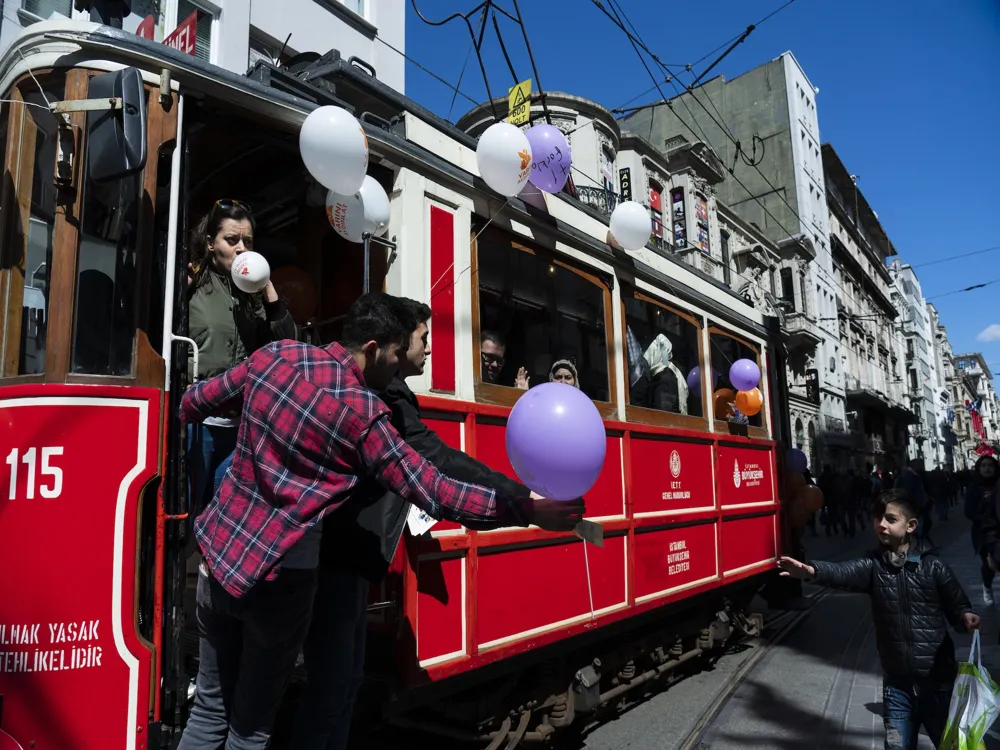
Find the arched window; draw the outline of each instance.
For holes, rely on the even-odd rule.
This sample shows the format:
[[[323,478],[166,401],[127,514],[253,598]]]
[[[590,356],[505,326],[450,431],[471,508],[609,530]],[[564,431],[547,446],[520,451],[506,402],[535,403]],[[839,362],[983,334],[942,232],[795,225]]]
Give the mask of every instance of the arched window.
[[[800,450],[805,449],[805,430],[801,418],[797,418],[795,425],[795,447]]]

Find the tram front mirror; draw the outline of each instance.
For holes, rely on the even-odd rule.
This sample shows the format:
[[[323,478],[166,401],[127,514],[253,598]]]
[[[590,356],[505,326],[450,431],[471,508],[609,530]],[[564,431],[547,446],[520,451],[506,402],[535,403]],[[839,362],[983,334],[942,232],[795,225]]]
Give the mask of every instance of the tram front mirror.
[[[88,171],[90,179],[96,182],[116,180],[140,172],[145,166],[147,154],[146,94],[140,72],[135,67],[95,76],[90,79],[89,94],[90,99],[117,99],[120,105],[112,109],[88,112],[87,121],[88,143]]]

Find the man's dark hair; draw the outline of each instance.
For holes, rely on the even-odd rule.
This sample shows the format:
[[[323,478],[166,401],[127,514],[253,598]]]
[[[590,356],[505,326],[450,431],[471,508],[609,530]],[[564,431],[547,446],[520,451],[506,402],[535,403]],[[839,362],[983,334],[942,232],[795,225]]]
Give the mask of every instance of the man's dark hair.
[[[900,489],[893,489],[882,493],[877,497],[873,504],[872,511],[873,517],[880,517],[884,514],[888,505],[893,504],[897,505],[908,519],[916,518],[920,516],[919,510],[911,498],[907,491]]]
[[[351,306],[344,319],[341,343],[349,349],[356,351],[370,341],[375,341],[381,348],[395,343],[408,348],[410,336],[417,326],[417,321],[414,315],[401,299],[381,292],[376,292],[360,296]]]
[[[400,301],[407,309],[414,318],[417,324],[425,323],[431,318],[432,312],[430,307],[425,303],[407,298],[399,298]]]
[[[505,347],[506,345],[502,336],[494,331],[486,330],[481,331],[480,343],[490,341],[500,347]]]

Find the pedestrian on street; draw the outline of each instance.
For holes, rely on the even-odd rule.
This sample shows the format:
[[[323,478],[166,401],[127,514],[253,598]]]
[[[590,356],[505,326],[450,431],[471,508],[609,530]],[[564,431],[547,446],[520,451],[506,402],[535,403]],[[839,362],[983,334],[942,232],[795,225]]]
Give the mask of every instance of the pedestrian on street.
[[[948,565],[936,555],[928,540],[915,537],[919,510],[904,490],[894,490],[880,495],[873,505],[874,527],[879,546],[863,558],[840,563],[822,562],[805,563],[783,556],[778,563],[785,574],[842,589],[869,594],[883,675],[883,714],[886,750],[917,750],[918,729],[922,724],[937,748],[944,730],[957,670],[953,643],[946,627],[950,624],[961,633],[979,629],[979,617],[973,612],[969,599]]]
[[[917,537],[929,539],[933,520],[931,514],[931,504],[927,495],[924,480],[924,465],[922,459],[911,459],[908,464],[901,471],[895,482],[894,488],[906,491],[913,504],[919,511],[919,523],[916,533]]]
[[[819,478],[818,485],[823,493],[825,505],[822,514],[822,519],[827,537],[837,533],[841,524],[841,516],[840,495],[837,476],[833,469],[830,465],[825,465]]]
[[[378,584],[387,574],[404,530],[411,504],[400,495],[373,487],[376,492],[363,493],[325,520],[320,558],[319,581],[312,623],[303,648],[307,678],[291,736],[290,747],[300,750],[344,750],[348,745],[353,709],[364,675],[368,593],[369,584]],[[417,322],[396,378],[378,395],[392,411],[391,424],[411,447],[450,478],[496,489],[497,493],[528,503],[531,491],[525,486],[448,445],[422,421],[417,398],[404,379],[422,374],[431,351],[428,341],[431,310],[426,304],[401,298]],[[561,502],[546,506],[540,500],[535,504],[533,523],[549,530],[569,530]],[[503,527],[503,521],[469,521],[465,527],[481,530]]]
[[[984,603],[991,606],[995,603],[992,588],[995,572],[996,553],[994,551],[994,565],[990,564],[990,549],[1000,527],[1000,518],[997,507],[996,487],[1000,471],[1000,464],[992,455],[979,457],[976,463],[964,499],[964,509],[966,517],[972,521],[971,532],[973,550],[981,559],[982,594]]]
[[[367,482],[376,482],[433,515],[464,524],[480,522],[526,526],[539,518],[533,496],[526,501],[445,477],[404,442],[389,422],[390,411],[371,389],[386,389],[398,372],[417,321],[400,300],[378,292],[360,297],[345,315],[342,342],[319,348],[289,340],[266,345],[238,366],[188,389],[181,403],[182,420],[190,424],[219,413],[239,412],[242,420],[232,465],[215,497],[195,523],[195,534],[203,555],[198,583],[199,667],[196,697],[178,750],[261,750],[269,746],[273,723],[309,627],[317,584],[323,515],[364,491]],[[572,527],[583,513],[582,501],[568,504],[558,528]],[[560,505],[538,499],[546,508]]]

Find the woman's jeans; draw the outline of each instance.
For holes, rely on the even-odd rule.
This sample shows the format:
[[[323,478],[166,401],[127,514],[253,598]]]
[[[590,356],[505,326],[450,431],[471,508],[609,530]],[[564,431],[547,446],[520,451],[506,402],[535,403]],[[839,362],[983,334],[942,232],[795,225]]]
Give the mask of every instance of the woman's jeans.
[[[236,445],[238,431],[237,427],[228,427],[200,424],[188,426],[188,454],[192,480],[189,511],[194,517],[209,504],[217,491],[230,464]],[[200,450],[194,450],[196,429],[200,438]]]

